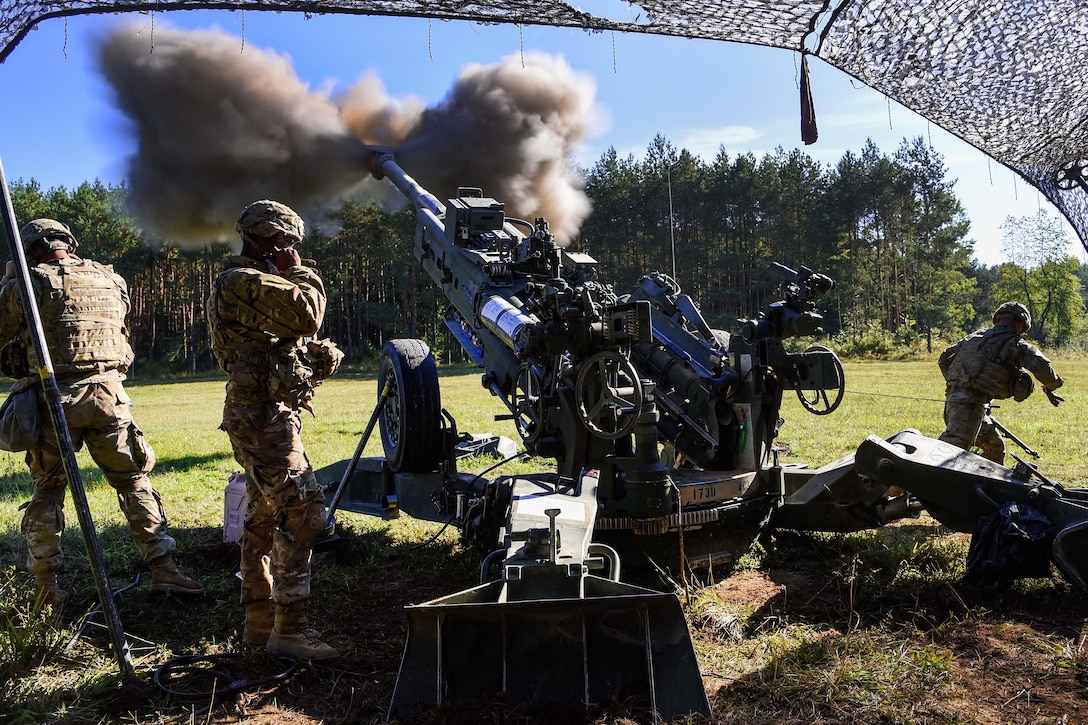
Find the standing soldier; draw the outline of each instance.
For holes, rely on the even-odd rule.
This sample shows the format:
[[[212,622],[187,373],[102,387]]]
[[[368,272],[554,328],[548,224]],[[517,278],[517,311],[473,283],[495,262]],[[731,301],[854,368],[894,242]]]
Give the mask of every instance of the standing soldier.
[[[208,307],[213,349],[220,366],[228,375],[222,427],[229,435],[236,460],[245,468],[249,500],[241,543],[241,604],[245,607],[246,621],[243,637],[251,645],[265,645],[267,651],[301,659],[322,660],[339,656],[307,623],[305,608],[310,592],[310,563],[312,548],[327,527],[323,490],[316,480],[302,444],[300,409],[309,408],[314,386],[333,371],[342,356],[330,342],[304,340],[315,335],[322,324],[326,303],[323,283],[315,271],[303,265],[294,245],[304,238],[304,222],[292,209],[275,201],[259,200],[244,208],[235,226],[243,242],[241,255],[228,257],[213,287]],[[325,368],[312,355],[317,347],[324,354]]]
[[[165,533],[166,517],[158,492],[151,486],[149,475],[155,463],[155,454],[131,416],[129,398],[122,384],[133,358],[124,321],[130,306],[126,282],[108,266],[74,255],[79,243],[65,224],[51,219],[37,219],[23,226],[19,233],[29,266],[29,273],[72,442],[77,451],[86,441],[90,454],[116,492],[135,542],[152,571],[151,593],[201,594],[203,587],[179,571],[173,557],[176,542]],[[34,573],[38,591],[47,603],[60,606],[68,594],[58,586],[56,571],[62,562],[61,535],[65,525],[63,506],[67,482],[57,438],[51,426],[43,426],[38,442],[27,450],[26,458],[34,488],[31,501],[24,505],[22,528],[28,547],[28,568]],[[39,384],[39,377],[29,373],[39,367],[33,346],[26,343],[26,323],[18,286],[9,274],[0,293],[0,343],[7,343],[5,375],[23,377],[13,388],[13,393]],[[23,370],[10,369],[13,358],[27,364]],[[41,419],[48,419],[47,403],[39,401]]]
[[[937,362],[946,380],[946,400],[944,414],[946,429],[939,439],[967,449],[976,444],[987,459],[1003,465],[1005,445],[988,414],[987,407],[992,399],[1012,398],[1020,403],[1034,391],[1034,384],[1027,370],[1040,382],[1053,405],[1057,406],[1063,399],[1052,392],[1064,384],[1049,360],[1035,346],[1020,338],[1031,326],[1031,314],[1024,305],[1016,302],[1006,302],[999,306],[992,316],[993,328],[975,332],[944,351]]]

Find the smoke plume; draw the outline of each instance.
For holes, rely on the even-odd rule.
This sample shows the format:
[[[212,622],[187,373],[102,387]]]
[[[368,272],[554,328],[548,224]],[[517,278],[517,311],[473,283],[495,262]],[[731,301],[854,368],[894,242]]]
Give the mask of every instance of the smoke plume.
[[[169,238],[198,241],[233,238],[233,222],[246,204],[261,198],[276,198],[303,211],[325,196],[339,195],[363,178],[364,148],[344,126],[335,105],[326,97],[310,91],[295,75],[287,58],[254,48],[240,54],[238,40],[217,32],[184,32],[159,29],[155,32],[153,48],[131,29],[114,32],[101,43],[99,57],[101,71],[113,88],[119,109],[131,120],[138,151],[129,161],[128,172],[134,214],[144,225]]]
[[[571,170],[572,156],[591,128],[595,86],[589,78],[575,73],[564,61],[541,53],[526,53],[523,64],[516,55],[495,66],[472,64],[461,71],[448,97],[435,108],[427,109],[397,151],[403,167],[415,170],[417,181],[443,199],[458,186],[475,186],[506,204],[508,214],[525,217],[545,216],[553,232],[563,244],[575,235],[591,206]]]
[[[296,76],[288,57],[242,44],[239,39],[220,32],[164,29],[158,26],[152,44],[132,28],[122,28],[100,39],[98,63],[137,142],[137,152],[127,161],[132,210],[140,223],[172,241],[204,243],[213,240],[234,240],[233,224],[243,206],[259,198],[272,198],[292,206],[312,223],[347,198],[389,200],[391,190],[368,176],[366,144],[395,147],[399,165],[442,200],[460,186],[477,186],[506,205],[508,215],[530,219],[544,215],[562,243],[571,239],[591,207],[571,169],[572,155],[595,124],[592,79],[574,72],[562,59],[538,53],[510,58],[494,66],[472,65],[462,70],[447,97],[434,108],[425,108],[417,99],[390,99],[380,79],[369,73],[335,99],[323,90],[312,90]]]

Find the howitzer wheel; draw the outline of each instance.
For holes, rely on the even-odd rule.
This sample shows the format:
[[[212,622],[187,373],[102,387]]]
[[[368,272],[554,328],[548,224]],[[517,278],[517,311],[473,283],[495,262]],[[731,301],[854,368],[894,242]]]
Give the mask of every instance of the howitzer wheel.
[[[798,389],[797,394],[799,401],[804,408],[815,415],[827,415],[834,411],[840,405],[845,389],[845,378],[843,369],[840,361],[833,351],[823,346],[812,346],[806,350],[806,353],[815,352],[821,352],[830,355],[838,382],[834,389],[834,399],[828,397],[828,388],[812,391],[814,397],[810,399],[804,390]]]
[[[443,456],[442,445],[443,440],[440,393],[436,364],[428,346],[420,339],[395,339],[387,342],[382,351],[378,372],[378,395],[390,383],[392,392],[385,404],[378,422],[387,465],[393,472],[428,472],[436,469]]]
[[[575,393],[575,399],[579,416],[588,429],[599,437],[608,440],[616,440],[627,435],[633,430],[644,401],[641,381],[634,367],[626,357],[611,351],[602,351],[592,355],[585,361],[577,378]]]

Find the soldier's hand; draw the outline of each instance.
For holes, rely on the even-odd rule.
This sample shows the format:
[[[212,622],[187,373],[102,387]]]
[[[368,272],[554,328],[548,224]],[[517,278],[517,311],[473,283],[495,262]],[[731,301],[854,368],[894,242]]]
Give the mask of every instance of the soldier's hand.
[[[273,262],[281,274],[291,267],[301,265],[301,259],[297,251],[292,246],[284,249],[278,249],[270,256]]]
[[[1044,388],[1045,392],[1048,398],[1052,404],[1056,407],[1061,403],[1064,402],[1064,398],[1058,395],[1052,390],[1048,388]]]

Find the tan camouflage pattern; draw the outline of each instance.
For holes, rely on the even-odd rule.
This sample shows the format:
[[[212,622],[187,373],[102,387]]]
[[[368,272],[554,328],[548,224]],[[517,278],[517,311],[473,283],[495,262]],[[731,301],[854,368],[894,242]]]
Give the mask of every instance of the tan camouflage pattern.
[[[224,261],[224,269],[216,280],[207,306],[214,354],[222,370],[228,375],[227,400],[241,405],[281,402],[282,377],[279,371],[293,370],[302,338],[315,335],[323,320],[326,298],[322,281],[314,271],[302,266],[292,267],[281,276],[269,270],[267,264],[242,256],[233,256]]]
[[[1001,318],[1006,316],[1024,323],[1024,330],[1021,332],[1026,332],[1032,328],[1032,320],[1030,312],[1026,306],[1017,302],[1005,302],[998,306],[992,316],[992,322],[996,325]]]
[[[176,541],[166,534],[166,519],[159,493],[152,488],[148,475],[156,463],[154,451],[132,418],[129,398],[119,379],[83,385],[74,385],[61,389],[61,399],[74,448],[78,451],[85,443],[93,459],[117,493],[120,507],[126,518],[134,540],[146,563],[173,552]],[[67,482],[53,426],[44,426],[42,443],[26,452],[26,458],[34,489],[31,501],[25,505],[21,529],[27,541],[29,570],[36,573],[50,572],[60,566],[63,556],[60,542],[65,523],[63,507]],[[48,404],[42,401],[41,415],[48,420]]]
[[[294,243],[301,241],[305,235],[305,226],[301,217],[286,205],[272,200],[259,200],[249,205],[244,209],[236,223],[235,230],[245,239],[247,235],[262,237],[270,237],[282,233]]]
[[[1006,399],[1012,397],[1019,401],[1029,396],[1033,387],[1026,385],[1022,379],[1025,370],[1031,373],[1045,388],[1053,390],[1063,386],[1063,381],[1054,369],[1049,359],[1033,345],[1022,339],[1014,329],[1003,326],[996,326],[989,329],[976,331],[943,352],[937,362],[947,382],[944,415],[946,428],[939,438],[967,450],[977,445],[987,459],[1004,464],[1005,443],[986,412],[986,405],[993,399]]]
[[[939,436],[940,440],[950,443],[966,450],[970,450],[972,446],[977,446],[985,458],[1000,464],[1004,463],[1005,447],[1004,442],[986,411],[987,400],[980,402],[970,394],[962,391],[956,391],[947,396],[944,409],[945,431]]]
[[[29,268],[41,320],[73,446],[78,451],[85,443],[92,457],[116,492],[135,542],[146,563],[173,552],[176,542],[165,533],[166,519],[159,495],[152,487],[148,476],[155,464],[154,452],[132,418],[129,398],[123,386],[124,373],[132,359],[124,325],[129,303],[126,281],[109,267],[71,254],[65,258],[40,263]],[[21,528],[27,541],[29,570],[44,575],[58,567],[63,559],[60,541],[65,525],[63,507],[67,482],[57,440],[51,425],[44,425],[40,443],[25,453],[34,489],[31,500],[25,504]],[[0,345],[25,338],[26,324],[18,285],[12,280],[0,289]],[[31,346],[25,345],[29,368],[17,387],[38,381],[38,360]],[[48,402],[40,402],[42,420],[49,420]]]
[[[313,546],[326,530],[326,512],[323,489],[317,481],[303,448],[299,413],[283,404],[264,404],[241,406],[228,403],[224,408],[223,427],[228,433],[236,459],[245,469],[249,500],[241,543],[241,603],[246,606],[271,598],[279,606],[304,601],[310,595],[310,559]]]
[[[275,360],[296,359],[304,337],[315,336],[323,319],[326,301],[323,283],[317,274],[304,266],[291,267],[281,276],[264,263],[241,255],[225,259],[224,270],[217,278],[208,304],[214,354],[228,377],[222,427],[228,433],[236,459],[245,469],[249,499],[241,544],[241,604],[248,606],[271,598],[278,608],[301,605],[310,595],[310,560],[313,546],[327,526],[323,490],[316,480],[302,444],[298,406],[283,402],[275,391],[282,384]]]
[[[20,230],[20,238],[24,251],[29,251],[34,244],[42,241],[50,249],[65,249],[74,252],[78,247],[78,243],[68,226],[56,220],[45,218],[40,218],[27,223]]]
[[[307,342],[302,355],[303,360],[312,371],[313,379],[318,383],[334,375],[338,370],[345,356],[335,343],[327,339],[312,339]]]
[[[1064,383],[1052,366],[1050,360],[1033,345],[1024,340],[1011,328],[999,326],[977,331],[942,352],[938,362],[948,385],[947,395],[953,389],[969,390],[986,399],[1007,399],[1014,395],[1013,385],[1022,369],[1031,372],[1045,388],[1055,390]]]
[[[63,259],[53,260],[32,266],[29,271],[55,376],[59,381],[86,380],[88,375],[127,370],[133,358],[124,323],[130,305],[126,281],[109,266],[71,255]],[[0,289],[0,340],[7,342],[17,338],[25,327],[21,297],[17,283],[10,283]],[[32,345],[26,345],[30,373],[36,371],[40,365]]]

